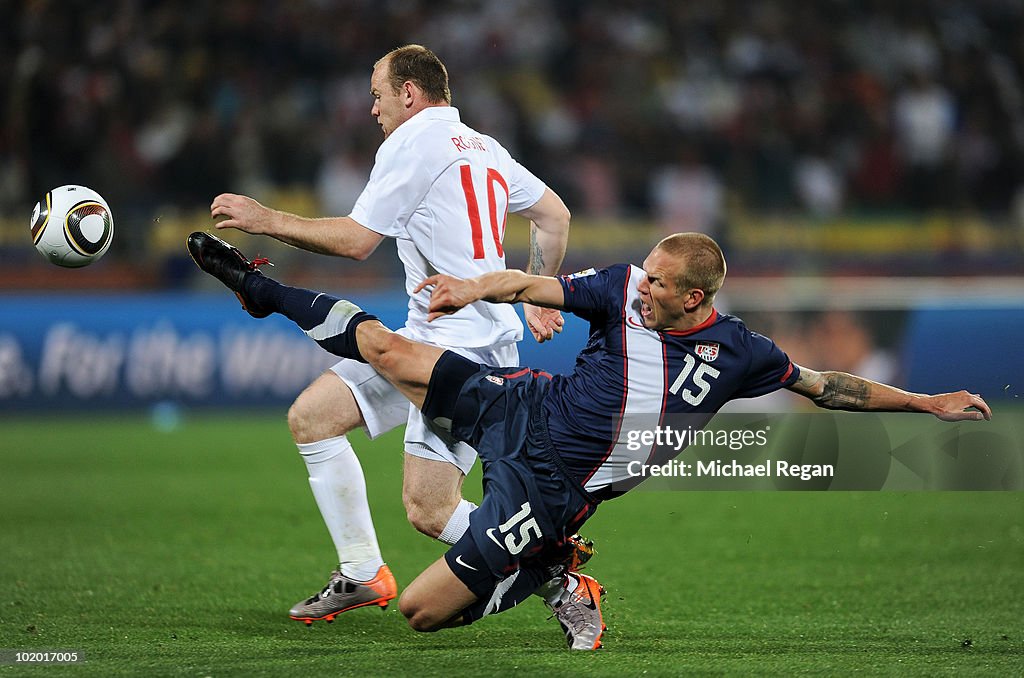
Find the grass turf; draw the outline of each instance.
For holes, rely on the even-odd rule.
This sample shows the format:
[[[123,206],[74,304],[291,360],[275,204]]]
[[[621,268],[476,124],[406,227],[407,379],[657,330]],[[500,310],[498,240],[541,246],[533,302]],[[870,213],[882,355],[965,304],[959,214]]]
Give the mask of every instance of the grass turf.
[[[157,430],[145,417],[9,418],[0,420],[0,650],[75,649],[88,661],[70,667],[1,665],[0,674],[19,675],[418,675],[476,675],[493,672],[539,675],[817,674],[1020,675],[1024,664],[1024,493],[831,493],[637,492],[604,506],[584,530],[599,546],[589,571],[607,586],[605,650],[595,653],[567,653],[559,628],[537,601],[463,629],[420,635],[408,630],[397,608],[357,610],[309,628],[286,618],[287,607],[323,584],[334,557],[281,414],[190,417],[172,431]],[[383,551],[402,587],[443,550],[408,527],[401,504],[400,436],[391,435],[371,443],[357,435]],[[479,479],[468,479],[466,496],[479,499]]]

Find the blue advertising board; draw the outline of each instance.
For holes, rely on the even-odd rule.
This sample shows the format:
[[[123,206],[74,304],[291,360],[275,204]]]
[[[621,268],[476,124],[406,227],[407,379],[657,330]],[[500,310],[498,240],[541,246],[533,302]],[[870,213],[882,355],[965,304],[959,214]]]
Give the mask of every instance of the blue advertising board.
[[[143,407],[168,402],[184,406],[281,406],[291,402],[304,387],[337,360],[310,340],[288,320],[277,315],[257,321],[243,312],[232,295],[220,294],[163,294],[119,295],[29,295],[4,298],[0,303],[0,412],[40,410],[59,406],[80,409],[109,409]],[[585,338],[586,324],[573,318],[553,350],[530,340],[521,343],[521,360],[550,371],[571,371],[573,357]],[[408,297],[400,293],[360,294],[357,301],[392,327],[400,327],[406,317]]]
[[[74,409],[144,408],[162,403],[191,407],[287,406],[304,387],[337,360],[304,336],[290,321],[278,315],[256,321],[244,313],[231,295],[154,293],[117,295],[42,295],[9,296],[0,300],[0,412],[42,411],[57,406]],[[1024,336],[1024,309],[964,308],[923,308],[909,311],[901,352],[902,386],[914,391],[939,392],[965,387],[991,400],[1024,398],[1024,351],[1020,351],[1020,337]],[[542,346],[529,338],[520,343],[520,363],[555,373],[571,372],[577,351],[586,343],[587,323],[568,314],[564,333]],[[404,323],[408,298],[400,292],[360,294],[353,299],[395,329]]]
[[[941,306],[919,308],[910,313],[905,331],[903,361],[907,385],[910,390],[921,392],[944,392],[961,388],[981,394],[988,401],[1011,400],[1021,403],[1024,398],[1024,308],[1014,308]]]

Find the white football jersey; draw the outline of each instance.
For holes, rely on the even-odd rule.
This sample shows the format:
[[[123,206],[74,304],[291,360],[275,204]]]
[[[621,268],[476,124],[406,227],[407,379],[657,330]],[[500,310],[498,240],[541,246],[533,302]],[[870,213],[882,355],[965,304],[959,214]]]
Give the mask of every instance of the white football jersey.
[[[497,141],[463,124],[455,107],[428,107],[398,127],[379,147],[369,181],[349,216],[358,223],[385,236],[396,238],[398,252],[406,271],[406,288],[410,298],[407,327],[412,338],[443,346],[478,347],[521,340],[524,330],[512,305],[477,302],[451,315],[426,323],[430,290],[412,294],[417,285],[435,272],[465,278],[506,269],[502,244],[508,212],[524,210],[539,202],[547,186],[515,160]]]

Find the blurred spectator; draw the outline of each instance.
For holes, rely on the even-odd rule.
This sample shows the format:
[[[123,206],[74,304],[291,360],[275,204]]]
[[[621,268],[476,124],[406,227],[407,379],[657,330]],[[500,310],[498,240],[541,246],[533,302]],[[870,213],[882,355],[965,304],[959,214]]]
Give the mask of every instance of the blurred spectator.
[[[795,188],[802,207],[815,217],[824,218],[834,217],[841,211],[844,201],[844,185],[843,178],[837,166],[822,149],[816,149],[806,153],[797,159],[794,175]]]
[[[377,138],[365,74],[381,51],[409,42],[425,42],[455,67],[452,94],[466,121],[486,121],[523,162],[551,179],[578,217],[638,217],[713,232],[723,220],[723,202],[765,213],[809,212],[828,219],[849,210],[954,207],[1007,216],[1024,180],[1024,6],[1016,0],[892,2],[852,0],[809,3],[792,0],[724,0],[715,3],[522,0],[401,0],[298,0],[291,2],[129,0],[107,3],[70,0],[2,3],[0,80],[6,99],[0,137],[0,207],[21,214],[48,188],[74,182],[92,185],[125,212],[146,213],[172,203],[184,213],[204,207],[223,189],[255,194],[299,188],[317,193],[324,214],[350,209],[350,185],[365,178],[371,159],[362,149]]]
[[[907,169],[907,196],[910,206],[917,208],[929,208],[945,206],[944,202],[949,196],[949,187],[946,183],[955,130],[954,125],[957,113],[953,100],[948,91],[923,71],[915,71],[910,77],[908,86],[900,92],[894,103],[893,113],[897,138]]]
[[[326,215],[344,215],[350,213],[368,180],[367,158],[345,149],[337,148],[326,156],[320,168],[316,181],[316,192],[322,212]]]
[[[865,319],[857,314],[849,311],[830,311],[820,315],[809,323],[810,339],[809,344],[825,351],[825,355],[818,356],[817,361],[825,359],[829,361],[830,369],[857,374],[869,379],[885,383],[898,384],[897,362],[891,354],[877,345]]]
[[[902,179],[902,169],[895,140],[891,132],[887,117],[875,115],[866,121],[867,129],[862,143],[858,146],[852,169],[850,187],[856,198],[862,206],[878,208],[892,207],[896,204]]]
[[[898,385],[902,383],[897,360],[891,350],[877,339],[869,317],[854,311],[836,310],[819,313],[777,311],[770,313],[753,310],[742,314],[751,329],[761,333],[770,334],[794,363],[806,366],[828,362],[830,369],[857,374],[873,380]],[[745,401],[732,402],[724,412],[773,412],[806,409],[806,402],[794,397],[792,393],[783,391]],[[886,317],[890,324],[900,325],[896,318]],[[899,336],[890,336],[888,341],[899,342]]]
[[[652,173],[651,188],[651,199],[654,216],[662,232],[666,235],[681,231],[698,231],[717,238],[724,212],[724,189],[714,170],[702,161],[697,151],[688,145],[682,151],[679,163],[662,167]]]

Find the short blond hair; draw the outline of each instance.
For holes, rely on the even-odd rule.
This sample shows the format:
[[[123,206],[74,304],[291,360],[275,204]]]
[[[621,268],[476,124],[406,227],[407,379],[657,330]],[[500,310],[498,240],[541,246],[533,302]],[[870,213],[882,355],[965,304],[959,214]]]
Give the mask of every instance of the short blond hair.
[[[679,262],[681,271],[675,282],[680,293],[696,288],[702,290],[704,294],[703,306],[713,302],[715,296],[724,283],[727,267],[723,252],[715,240],[702,233],[688,232],[670,235],[659,242],[655,248],[664,252]]]

